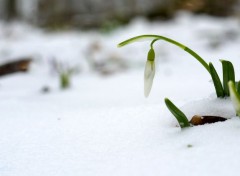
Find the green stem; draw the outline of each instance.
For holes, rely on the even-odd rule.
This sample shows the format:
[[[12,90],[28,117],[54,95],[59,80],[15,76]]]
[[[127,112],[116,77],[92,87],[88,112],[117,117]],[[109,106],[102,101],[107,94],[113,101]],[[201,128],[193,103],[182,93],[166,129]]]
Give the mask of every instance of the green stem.
[[[153,48],[153,44],[160,39],[155,39],[151,42],[150,46],[152,50]]]
[[[210,69],[208,64],[195,52],[189,48],[182,44],[176,41],[166,37],[157,35],[139,35],[141,36],[137,36],[124,41],[118,44],[118,47],[121,47],[134,42],[138,41],[142,39],[153,39],[153,42],[151,44],[151,48],[152,46],[155,41],[160,40],[164,40],[175,45],[179,47],[187,52],[200,62],[209,73],[210,73]]]

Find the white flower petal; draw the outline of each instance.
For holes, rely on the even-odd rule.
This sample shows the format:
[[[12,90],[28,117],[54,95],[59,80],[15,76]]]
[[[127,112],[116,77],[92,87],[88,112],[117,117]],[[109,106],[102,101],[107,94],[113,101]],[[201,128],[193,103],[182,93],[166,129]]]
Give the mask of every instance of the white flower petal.
[[[152,87],[153,81],[155,74],[155,63],[156,62],[147,60],[145,67],[144,78],[144,93],[145,97],[148,97]]]
[[[236,89],[233,82],[231,81],[229,81],[228,84],[229,89],[230,93],[230,97],[232,101],[233,105],[238,116],[240,116],[240,97],[236,90]]]

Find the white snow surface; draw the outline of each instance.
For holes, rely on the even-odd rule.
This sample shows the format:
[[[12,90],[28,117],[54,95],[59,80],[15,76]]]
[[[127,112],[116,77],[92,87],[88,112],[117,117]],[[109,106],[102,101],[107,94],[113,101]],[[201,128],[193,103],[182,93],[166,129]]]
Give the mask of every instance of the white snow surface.
[[[120,28],[109,34],[104,34],[94,31],[71,31],[51,33],[20,23],[7,24],[0,22],[0,62],[3,63],[12,59],[28,56],[34,59],[29,72],[10,75],[0,78],[0,175],[5,176],[151,176],[174,176],[178,175],[211,176],[237,175],[240,171],[239,163],[240,157],[240,119],[236,115],[229,99],[217,99],[214,92],[214,86],[207,71],[192,57],[180,49],[170,44],[160,41],[154,45],[157,56],[156,74],[152,90],[148,99],[143,97],[143,72],[147,53],[149,49],[149,42],[141,42],[121,48],[116,47],[119,42],[134,36],[144,34],[157,34],[169,37],[185,44],[200,54],[205,60],[214,64],[218,72],[221,73],[221,64],[218,59],[228,59],[234,64],[237,79],[239,79],[240,69],[239,37],[240,33],[238,19],[232,18],[221,19],[204,16],[194,16],[181,12],[173,21],[165,22],[149,22],[143,19],[136,19],[128,25]],[[163,101],[166,96],[170,99],[186,114],[189,119],[194,115],[217,115],[229,118],[227,121],[193,127],[182,130],[178,127],[175,119],[167,109]],[[60,90],[57,77],[49,61],[54,58],[63,63],[80,68],[80,73],[73,75],[71,88],[67,90]],[[95,61],[102,62],[110,69],[114,66],[119,70],[113,74],[106,76],[93,69],[89,64],[88,57],[92,57]],[[119,64],[111,65],[109,60],[116,58],[127,65],[125,69],[119,69]],[[50,93],[42,93],[41,88],[47,85],[50,89]],[[97,43],[97,49],[90,48]]]

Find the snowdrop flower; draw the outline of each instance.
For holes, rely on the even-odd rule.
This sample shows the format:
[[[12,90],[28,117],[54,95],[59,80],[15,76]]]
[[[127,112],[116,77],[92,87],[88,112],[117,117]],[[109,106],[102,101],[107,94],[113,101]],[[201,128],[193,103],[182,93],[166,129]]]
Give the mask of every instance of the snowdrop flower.
[[[153,81],[155,74],[155,53],[153,49],[154,48],[151,48],[148,53],[148,56],[147,61],[145,66],[144,79],[144,93],[145,97],[148,97],[151,90]]]

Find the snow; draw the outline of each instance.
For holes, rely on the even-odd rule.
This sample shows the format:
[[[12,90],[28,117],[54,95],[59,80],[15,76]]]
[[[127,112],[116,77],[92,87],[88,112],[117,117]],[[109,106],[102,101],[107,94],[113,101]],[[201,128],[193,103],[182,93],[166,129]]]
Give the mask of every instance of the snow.
[[[196,60],[175,46],[162,42],[156,43],[155,48],[157,56],[156,73],[152,90],[148,99],[144,99],[143,88],[144,65],[149,47],[149,42],[140,42],[120,49],[115,46],[120,42],[136,35],[151,33],[167,36],[183,43],[197,52],[208,61],[212,61],[220,74],[222,64],[217,60],[225,58],[232,61],[236,66],[236,76],[238,80],[239,66],[239,24],[236,18],[218,19],[205,16],[194,16],[182,12],[171,22],[149,22],[143,19],[137,19],[130,24],[108,34],[104,34],[93,31],[71,31],[51,33],[20,23],[6,24],[0,22],[0,62],[3,63],[7,60],[27,56],[34,58],[29,74],[22,73],[1,77],[0,82],[0,176],[64,176],[68,175],[101,176],[143,176],[208,175],[235,175],[240,172],[239,163],[239,149],[240,121],[236,115],[229,99],[216,99],[213,85],[207,72]],[[182,109],[189,119],[194,115],[219,115],[230,119],[224,122],[193,127],[188,129],[180,130],[175,119],[167,109],[163,101],[166,96]],[[52,58],[72,66],[77,66],[81,71],[73,76],[71,89],[66,90],[59,89],[58,77],[51,65]],[[108,69],[113,66],[107,61],[112,60],[119,68],[116,72],[106,75],[98,69]],[[106,66],[96,69],[89,64],[88,58]],[[42,93],[41,89],[47,85],[50,89],[50,93]],[[120,60],[120,64],[114,62],[116,58]],[[122,61],[127,67],[122,68]],[[99,45],[96,50],[95,43]]]

